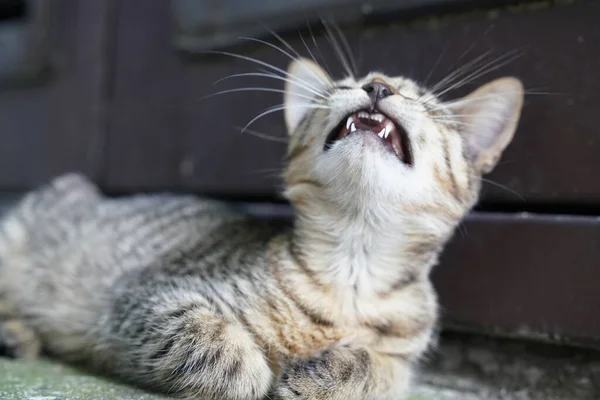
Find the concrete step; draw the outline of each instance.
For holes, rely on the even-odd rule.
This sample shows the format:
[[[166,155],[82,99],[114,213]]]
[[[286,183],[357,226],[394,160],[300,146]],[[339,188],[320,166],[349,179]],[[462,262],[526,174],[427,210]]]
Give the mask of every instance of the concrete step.
[[[455,335],[445,335],[437,350],[433,352],[424,366],[420,379],[409,400],[600,400],[600,353],[593,350],[528,342],[492,339],[471,335]],[[147,393],[124,384],[51,360],[24,361],[0,359],[0,400],[168,400],[164,396]]]

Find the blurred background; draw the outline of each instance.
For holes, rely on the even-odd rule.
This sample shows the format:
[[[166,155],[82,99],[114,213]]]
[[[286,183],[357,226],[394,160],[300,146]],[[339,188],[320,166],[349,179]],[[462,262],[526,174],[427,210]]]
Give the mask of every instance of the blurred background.
[[[594,348],[600,347],[600,176],[600,5],[598,1],[418,0],[155,0],[0,0],[0,200],[5,205],[24,191],[64,172],[78,170],[93,178],[106,192],[117,195],[134,192],[185,191],[248,203],[266,217],[285,217],[289,211],[279,195],[278,173],[285,150],[283,115],[271,113],[250,128],[279,139],[267,140],[240,133],[240,128],[265,109],[282,102],[282,94],[263,92],[240,92],[202,99],[214,92],[243,87],[283,88],[282,82],[250,76],[233,78],[214,84],[220,78],[264,68],[249,61],[210,52],[223,51],[256,58],[285,70],[290,58],[270,45],[239,38],[250,37],[285,46],[269,32],[271,28],[303,56],[312,51],[339,78],[345,73],[320,18],[333,18],[343,31],[361,74],[374,70],[411,77],[430,86],[475,60],[482,69],[470,82],[444,95],[447,100],[462,95],[495,78],[511,74],[523,80],[528,92],[519,131],[497,169],[487,178],[481,203],[460,229],[433,276],[443,304],[444,327],[450,331],[473,332]]]

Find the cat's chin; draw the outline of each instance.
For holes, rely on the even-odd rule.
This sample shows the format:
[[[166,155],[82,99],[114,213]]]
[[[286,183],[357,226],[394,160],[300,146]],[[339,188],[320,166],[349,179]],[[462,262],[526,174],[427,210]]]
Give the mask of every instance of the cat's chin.
[[[336,143],[326,152],[319,157],[315,165],[315,171],[318,181],[324,184],[326,188],[336,193],[343,193],[346,197],[352,193],[361,193],[385,201],[392,197],[396,198],[402,195],[403,188],[409,180],[410,175],[415,175],[412,167],[399,161],[396,156],[376,135],[364,134],[351,135]]]

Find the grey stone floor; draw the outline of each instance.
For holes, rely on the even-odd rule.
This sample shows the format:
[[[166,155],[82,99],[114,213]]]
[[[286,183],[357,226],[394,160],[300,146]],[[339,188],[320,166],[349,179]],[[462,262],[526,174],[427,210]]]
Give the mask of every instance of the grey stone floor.
[[[595,350],[522,341],[490,339],[471,335],[446,334],[436,352],[425,366],[421,375],[422,385],[416,390],[431,399],[450,400],[590,400],[600,400],[600,351]]]
[[[470,335],[446,335],[438,349],[431,354],[422,371],[420,381],[409,400],[600,400],[600,352],[533,343],[498,340],[492,340]],[[0,359],[0,400],[166,400],[162,396],[154,395],[48,360],[29,362]]]

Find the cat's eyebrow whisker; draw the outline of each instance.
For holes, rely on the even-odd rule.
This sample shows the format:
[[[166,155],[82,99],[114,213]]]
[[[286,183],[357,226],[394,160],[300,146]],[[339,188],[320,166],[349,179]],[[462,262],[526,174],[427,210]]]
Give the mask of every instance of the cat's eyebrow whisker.
[[[224,77],[214,82],[213,85],[217,84],[223,81],[231,78],[252,76],[269,78],[272,79],[280,80],[294,84],[300,86],[309,91],[315,95],[325,100],[328,98],[320,92],[315,92],[306,87],[300,85],[298,81],[283,77],[280,76],[267,71],[268,72],[255,72],[234,74]],[[314,99],[309,96],[305,96],[298,94],[296,95],[308,99]],[[282,89],[281,93],[286,93]]]
[[[332,76],[331,70],[324,57],[317,43],[311,27],[307,20],[307,27],[310,35],[317,51],[329,76]]]
[[[436,94],[439,97],[450,91],[458,88],[466,84],[506,65],[514,61],[522,56],[522,53],[517,51],[513,51],[505,54],[489,62],[478,68],[469,75],[440,92]]]
[[[270,32],[271,36],[272,35],[280,41],[285,47],[296,55],[297,59],[303,58],[298,51],[279,35],[275,31],[268,27],[265,28]],[[310,50],[306,44],[301,34],[300,36],[302,41],[308,52],[315,63],[315,64],[320,65],[315,58]],[[329,76],[326,76],[329,86],[334,86],[334,83]],[[311,70],[311,74],[315,75],[314,74]],[[329,69],[328,71],[329,75],[330,75]]]
[[[263,44],[272,48],[280,52],[285,55],[292,60],[297,61],[299,60],[300,56],[296,51],[297,56],[296,58],[291,54],[280,47],[272,43],[259,39],[252,38],[248,37],[240,37],[240,39],[252,41]],[[308,71],[311,75],[325,86],[329,86],[330,82],[325,81],[313,71],[309,69]],[[281,40],[283,40],[279,36],[275,36]],[[293,48],[292,51],[296,52]],[[270,32],[273,34],[275,32]],[[286,43],[288,42],[283,42]]]
[[[447,42],[442,51],[439,55],[436,61],[423,82],[423,85],[426,86],[430,78],[435,70],[438,66],[445,54],[448,49],[449,45],[449,42]]]
[[[327,22],[321,17],[321,21],[325,29],[327,34],[328,40],[332,46],[338,59],[341,63],[348,75],[354,79],[356,78],[342,50],[340,45]]]
[[[491,51],[488,50],[481,55],[467,62],[462,66],[457,68],[443,78],[430,89],[431,92],[434,93],[445,85],[452,82],[463,74],[483,59],[489,55]]]
[[[330,23],[333,27],[337,33],[337,34],[340,39],[348,57],[348,59],[352,68],[353,73],[353,77],[358,75],[358,69],[355,62],[355,58],[346,37],[336,22],[332,20]]]
[[[430,98],[426,98],[425,102],[431,101],[433,99],[438,96],[437,91],[442,89],[445,85],[449,85],[457,79],[466,74],[474,68],[481,61],[492,52],[488,50],[481,55],[466,63],[452,72],[450,73],[430,89],[430,93],[424,94]]]
[[[272,106],[257,116],[255,117],[242,128],[241,132],[244,133],[247,128],[259,119],[267,115],[280,111],[287,109],[297,108],[316,109],[331,109],[331,107],[320,105],[314,104],[296,105],[292,106],[290,105],[282,104],[280,105]]]
[[[246,87],[242,88],[235,88],[222,91],[210,94],[199,99],[201,101],[213,97],[229,93],[240,92],[253,91],[279,93],[286,93],[286,91],[281,89],[270,88],[260,87]],[[299,94],[295,94],[295,96],[308,99],[309,100],[314,100],[312,97]]]
[[[228,56],[240,59],[254,63],[265,67],[269,69],[280,73],[284,77],[295,80],[298,84],[298,85],[315,92],[323,95],[324,93],[320,92],[319,89],[303,81],[301,82],[294,76],[280,68],[266,62],[251,57],[245,56],[238,54],[229,52],[217,51],[205,51],[204,54],[215,54]]]
[[[303,44],[310,56],[313,61],[316,65],[319,65],[314,55],[307,44],[302,34],[298,31],[301,40]],[[326,76],[327,82],[328,80],[329,87],[334,87],[335,85],[334,83],[329,76]]]

